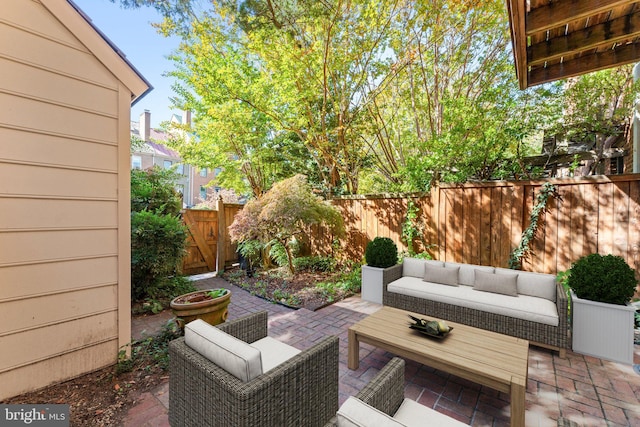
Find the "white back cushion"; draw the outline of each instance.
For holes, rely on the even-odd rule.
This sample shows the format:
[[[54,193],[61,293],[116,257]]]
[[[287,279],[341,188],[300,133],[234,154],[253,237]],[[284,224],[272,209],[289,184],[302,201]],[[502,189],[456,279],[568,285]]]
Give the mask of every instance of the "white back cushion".
[[[241,380],[246,382],[255,378],[263,373],[260,350],[252,347],[247,343],[232,336],[211,325],[200,319],[188,323],[185,327],[185,344],[215,364]]]
[[[433,260],[428,260],[413,258],[403,258],[403,270],[402,275],[405,276],[416,277],[421,279],[424,277],[425,269],[425,264],[441,267],[445,264],[441,261]]]
[[[337,413],[337,423],[338,427],[406,427],[405,425],[395,420],[390,416],[367,404],[352,396],[342,404]]]
[[[495,268],[491,266],[482,266],[469,264],[465,264],[450,262],[446,262],[445,265],[447,267],[460,267],[458,277],[458,281],[460,285],[474,286],[475,282],[475,270],[478,270],[493,273]]]
[[[502,268],[496,268],[496,274],[509,274],[518,273],[517,285],[518,289],[518,294],[526,295],[543,298],[555,302],[556,300],[556,278],[554,275],[541,273],[518,271]]]

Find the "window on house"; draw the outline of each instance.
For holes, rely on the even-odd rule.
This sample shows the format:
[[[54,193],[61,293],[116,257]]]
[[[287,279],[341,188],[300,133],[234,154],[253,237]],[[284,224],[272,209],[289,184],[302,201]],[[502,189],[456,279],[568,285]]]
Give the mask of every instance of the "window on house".
[[[622,174],[624,173],[624,159],[621,155],[621,157],[611,158],[610,161],[610,172],[609,172],[611,175]]]
[[[220,167],[216,167],[218,168],[215,168],[214,173],[214,177],[219,175],[220,174],[222,169]]]
[[[207,168],[202,168],[200,171],[200,176],[203,177],[207,177]]]
[[[176,165],[176,172],[180,175],[184,175],[184,165],[180,163]]]
[[[200,186],[200,196],[199,196],[202,201],[206,200],[207,194],[207,190],[205,186]]]
[[[142,169],[142,161],[141,156],[137,155],[132,155],[131,158],[131,168],[134,169],[138,169],[138,170]]]

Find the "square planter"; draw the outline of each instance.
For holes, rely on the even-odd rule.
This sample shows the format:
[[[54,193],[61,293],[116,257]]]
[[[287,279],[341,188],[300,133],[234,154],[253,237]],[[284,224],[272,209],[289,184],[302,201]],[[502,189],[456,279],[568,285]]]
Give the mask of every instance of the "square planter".
[[[633,364],[634,346],[634,316],[635,308],[628,305],[619,305],[603,303],[579,298],[571,290],[572,312],[572,351],[579,353],[626,364]]]
[[[385,268],[372,267],[364,264],[361,268],[362,273],[361,292],[361,298],[366,301],[382,304],[382,292],[384,272],[393,267]]]

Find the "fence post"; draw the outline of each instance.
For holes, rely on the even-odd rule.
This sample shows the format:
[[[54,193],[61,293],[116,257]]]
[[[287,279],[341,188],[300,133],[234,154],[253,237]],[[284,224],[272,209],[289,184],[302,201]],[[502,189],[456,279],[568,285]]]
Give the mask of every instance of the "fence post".
[[[227,229],[226,224],[226,216],[225,212],[224,203],[220,195],[216,202],[216,207],[218,214],[218,234],[216,264],[216,271],[218,275],[224,272],[225,265],[226,259],[226,233]]]

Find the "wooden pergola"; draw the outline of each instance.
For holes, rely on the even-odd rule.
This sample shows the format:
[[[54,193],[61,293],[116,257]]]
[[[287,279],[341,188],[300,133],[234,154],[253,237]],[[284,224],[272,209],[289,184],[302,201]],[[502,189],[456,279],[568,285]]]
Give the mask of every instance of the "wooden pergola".
[[[521,89],[540,84],[626,64],[640,61],[640,1],[628,0],[507,0],[516,71]]]

